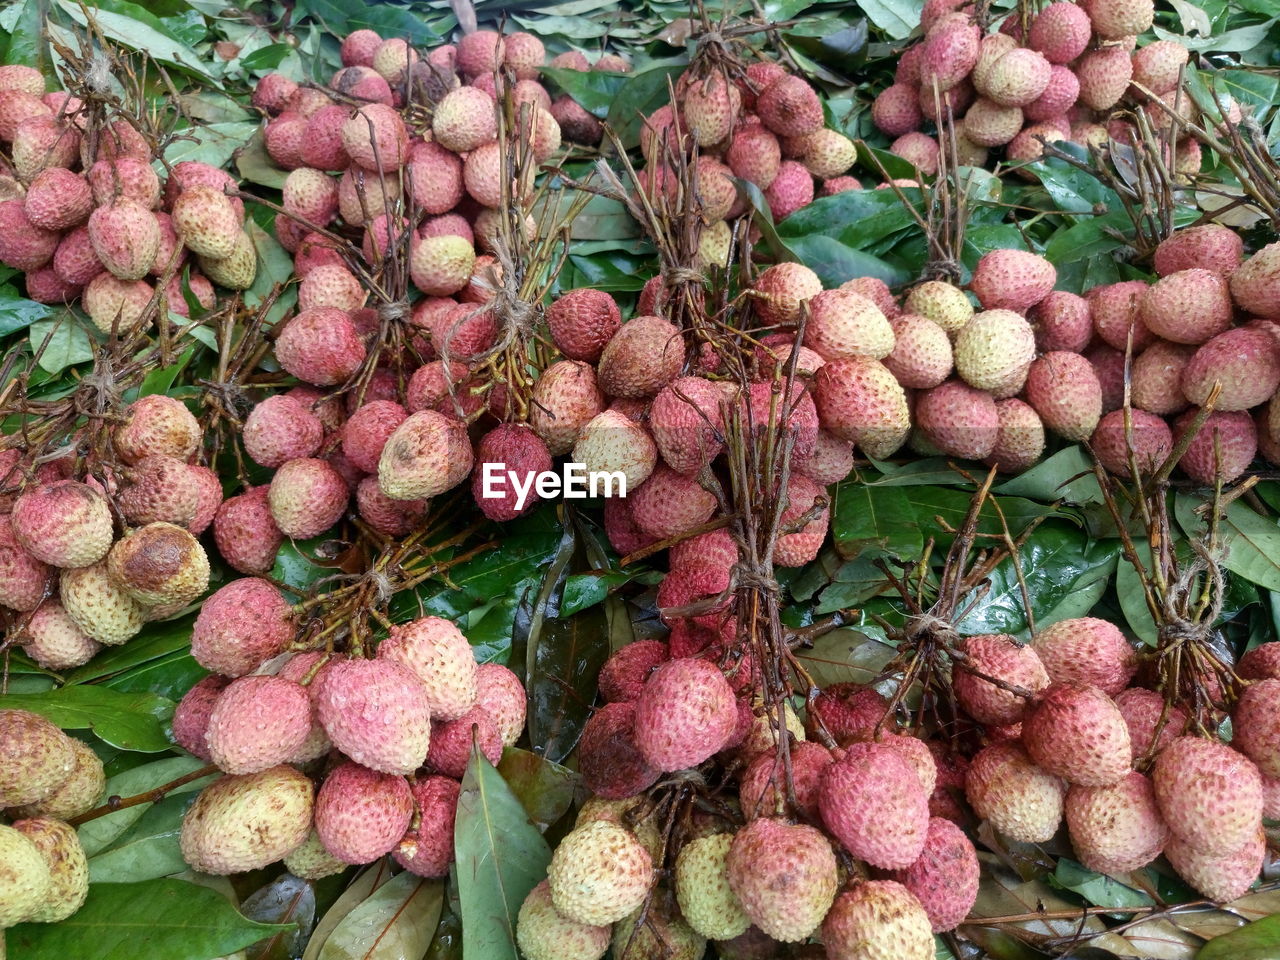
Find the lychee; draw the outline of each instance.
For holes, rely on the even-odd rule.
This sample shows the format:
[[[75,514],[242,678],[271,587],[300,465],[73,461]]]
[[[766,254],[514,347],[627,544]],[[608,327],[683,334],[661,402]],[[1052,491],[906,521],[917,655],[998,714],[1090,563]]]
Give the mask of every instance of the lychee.
[[[815,828],[771,818],[760,818],[750,822],[735,834],[726,861],[728,884],[751,922],[770,937],[785,942],[803,941],[816,930],[834,901],[838,881],[835,855],[828,840]]]
[[[1028,843],[1042,843],[1052,838],[1061,822],[1066,783],[1036,766],[1018,742],[1007,740],[994,743],[984,748],[973,758],[966,775],[965,790],[967,798],[977,816],[988,820],[997,831],[1012,840]]]
[[[313,788],[310,779],[292,767],[281,765],[253,774],[224,776],[202,790],[183,818],[180,839],[182,855],[192,868],[202,873],[225,875],[259,869],[284,857],[305,840],[312,822]]]
[[[695,659],[670,660],[658,667],[650,677],[636,702],[635,736],[637,746],[650,764],[661,771],[675,771],[698,765],[724,747],[734,732],[737,722],[737,710],[732,689],[720,669],[708,661]]]
[[[602,820],[596,820],[578,826],[562,839],[554,853],[547,873],[552,901],[557,912],[565,918],[581,923],[600,925],[619,921],[643,902],[653,881],[653,867],[650,855],[631,832],[618,824]]]
[[[191,639],[192,655],[205,668],[230,677],[242,676],[251,672],[261,663],[279,654],[294,634],[291,607],[274,585],[260,578],[246,577],[231,581],[205,600],[193,625]]]
[[[819,804],[824,824],[856,858],[886,869],[900,869],[910,865],[921,854],[928,827],[928,794],[909,762],[894,748],[883,743],[870,742],[849,744],[843,757],[828,767],[823,775]]]

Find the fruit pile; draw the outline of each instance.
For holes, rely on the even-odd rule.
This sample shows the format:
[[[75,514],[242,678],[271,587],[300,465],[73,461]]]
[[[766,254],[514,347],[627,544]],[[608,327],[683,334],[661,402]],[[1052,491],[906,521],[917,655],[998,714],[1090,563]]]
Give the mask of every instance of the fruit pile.
[[[66,92],[45,93],[45,78],[34,67],[0,66],[0,140],[11,149],[13,175],[0,178],[0,262],[24,272],[27,295],[40,303],[59,304],[80,300],[89,318],[101,332],[124,334],[152,324],[158,306],[187,318],[193,302],[206,311],[215,305],[214,283],[235,291],[250,288],[257,271],[257,252],[243,228],[244,203],[233,195],[238,183],[226,172],[197,160],[176,163],[162,182],[153,167],[156,149],[128,117],[103,121]]]
[[[861,957],[868,941],[885,957],[925,960],[934,955],[933,934],[962,924],[978,896],[979,862],[965,828],[985,819],[1004,839],[1044,844],[1065,824],[1076,856],[1087,868],[1122,877],[1164,855],[1183,878],[1208,898],[1223,901],[1242,896],[1259,873],[1265,852],[1262,818],[1280,815],[1280,643],[1263,644],[1238,664],[1246,685],[1229,712],[1239,733],[1231,746],[1204,732],[1180,706],[1167,707],[1159,692],[1133,683],[1140,672],[1138,653],[1114,625],[1094,617],[1056,622],[1025,646],[1006,635],[978,635],[961,640],[953,691],[980,747],[970,754],[943,733],[901,725],[888,699],[874,687],[839,682],[810,697],[805,724],[785,705],[786,750],[779,753],[773,716],[760,708],[742,674],[719,668],[724,651],[677,649],[695,622],[674,625],[669,641],[640,640],[619,650],[600,673],[603,705],[589,721],[578,750],[584,783],[594,793],[553,855],[548,880],[532,891],[519,914],[518,941],[529,960],[557,958],[571,942],[575,959],[594,960],[613,943],[616,955],[649,956],[643,945],[656,935],[680,947],[676,955],[697,957],[713,939],[721,956],[763,956],[819,933],[832,960]],[[682,543],[671,577],[728,568],[735,557],[714,533]],[[672,783],[702,783],[708,797],[677,817],[668,808]],[[848,873],[865,879],[846,888]],[[1228,712],[1215,704],[1216,722]]]
[[[85,853],[74,827],[65,822],[94,808],[103,797],[105,785],[104,764],[87,744],[70,737],[47,719],[25,710],[0,709],[0,807],[12,823],[0,826],[0,930],[24,922],[51,923],[66,919],[81,908],[89,891],[89,872]]]
[[[15,638],[38,664],[52,670],[65,670],[86,663],[103,646],[119,646],[137,634],[146,622],[170,618],[205,594],[210,578],[209,558],[198,538],[210,525],[222,502],[222,485],[213,470],[196,462],[204,438],[198,421],[178,399],[151,394],[131,403],[110,435],[111,457],[80,480],[71,477],[76,458],[69,456],[34,467],[15,447],[0,451],[0,489],[22,493],[1,495],[9,511],[0,520],[0,604],[26,614]],[[123,520],[123,529],[117,534],[116,515]]]
[[[192,632],[192,655],[211,673],[188,692],[174,713],[173,732],[178,744],[226,774],[204,789],[182,821],[182,854],[193,868],[209,874],[241,873],[282,860],[293,875],[314,880],[392,853],[403,868],[425,877],[445,876],[454,857],[453,824],[460,787],[471,753],[473,732],[484,755],[493,763],[520,738],[525,723],[525,692],[517,676],[499,663],[476,664],[469,642],[451,622],[430,616],[392,627],[372,658],[317,649],[300,650],[294,642],[300,615],[273,584],[260,578],[240,578],[217,590],[203,605]]]
[[[1021,11],[1010,13],[993,33],[964,0],[929,0],[920,13],[921,40],[901,52],[893,84],[876,96],[871,113],[876,127],[894,139],[890,149],[928,176],[938,172],[940,143],[921,129],[929,122],[939,127],[948,115],[955,120],[955,152],[961,165],[986,166],[990,150],[1002,149],[1008,162],[1028,162],[1042,157],[1045,141],[1070,141],[1083,146],[1106,144],[1108,138],[1127,143],[1137,137],[1133,122],[1109,115],[1125,99],[1150,108],[1158,127],[1167,123],[1158,101],[1172,111],[1187,114],[1191,99],[1179,90],[1182,69],[1188,62],[1188,49],[1177,40],[1162,39],[1136,49],[1137,37],[1153,26],[1153,0],[1094,0],[1080,3],[1058,0],[1025,18]],[[1201,144],[1188,136],[1177,143],[1169,159],[1174,173],[1189,176],[1200,172]]]
[[[981,258],[968,287],[982,309],[976,312],[964,289],[936,279],[908,289],[900,305],[881,280],[858,277],[831,291],[804,264],[780,263],[763,271],[754,284],[757,314],[767,323],[793,327],[805,317],[798,369],[811,376],[821,451],[835,459],[814,478],[828,484],[843,477],[851,466],[849,443],[874,460],[887,458],[908,444],[915,453],[984,461],[1006,472],[1021,472],[1040,459],[1047,430],[1069,442],[1088,441],[1106,469],[1128,478],[1133,458],[1144,475],[1159,467],[1213,395],[1212,410],[1178,462],[1184,474],[1199,484],[1212,484],[1219,454],[1224,482],[1239,478],[1260,450],[1273,463],[1279,455],[1280,421],[1273,398],[1280,383],[1280,244],[1271,244],[1244,261],[1242,241],[1230,228],[1209,224],[1177,231],[1155,253],[1156,282],[1134,280],[1099,286],[1080,295],[1054,289],[1057,271],[1049,261],[1035,253],[1011,249],[990,251]],[[794,350],[794,335],[774,334],[765,341]]]

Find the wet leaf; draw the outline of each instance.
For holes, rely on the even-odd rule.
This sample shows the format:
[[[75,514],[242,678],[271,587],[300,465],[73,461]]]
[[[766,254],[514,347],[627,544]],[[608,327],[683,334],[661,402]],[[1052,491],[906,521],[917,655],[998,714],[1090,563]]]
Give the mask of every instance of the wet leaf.
[[[318,960],[322,949],[329,938],[346,917],[368,900],[373,893],[391,879],[391,866],[389,858],[383,857],[361,872],[321,918],[309,940],[301,960]]]
[[[30,326],[37,321],[47,318],[54,312],[54,308],[22,297],[11,283],[0,284],[0,337],[7,335]],[[33,348],[39,345],[39,339],[32,339]]]
[[[73,730],[90,729],[106,742],[121,749],[145,753],[154,753],[168,750],[171,745],[164,731],[164,725],[173,713],[174,701],[149,693],[124,693],[98,686],[79,685],[65,687],[39,695],[12,695],[5,698],[5,706],[12,709],[26,709],[40,714],[64,729]]]
[[[285,873],[245,898],[241,905],[242,912],[249,918],[260,922],[296,924],[296,929],[288,933],[280,933],[251,947],[246,953],[246,960],[290,960],[300,954],[315,921],[316,897],[314,886],[309,882]]]
[[[894,558],[916,558],[923,548],[923,538],[906,492],[901,488],[876,489],[863,485],[854,484],[838,486],[835,494],[831,528],[833,540],[841,555],[849,558],[862,556],[868,551]]]
[[[99,883],[91,885],[87,901],[79,911],[66,920],[52,924],[23,924],[5,931],[11,960],[27,960],[38,957],[84,957],[89,948],[95,960],[136,960],[140,957],[163,957],[167,960],[201,960],[228,955],[279,931],[281,927],[249,921],[219,892],[191,883],[165,877],[135,884]]]
[[[456,874],[461,908],[464,956],[493,960],[517,960],[515,925],[518,911],[529,891],[545,877],[551,854],[548,845],[506,782],[475,748],[462,785],[455,825]]]
[[[183,816],[195,797],[193,792],[174,794],[147,806],[145,811],[130,828],[107,848],[89,859],[90,882],[137,882],[175,874],[187,869],[178,841]]]
[[[1154,902],[1150,896],[1122,883],[1113,877],[1089,870],[1074,860],[1061,857],[1052,876],[1055,883],[1078,894],[1095,906],[1116,907],[1148,906]]]
[[[70,366],[86,362],[93,358],[93,345],[88,333],[69,310],[58,316],[33,322],[29,325],[29,339],[31,352],[39,354],[38,363],[40,367],[51,374],[56,374]]]
[[[347,915],[326,940],[318,955],[318,960],[394,960],[398,958],[421,957],[429,946],[438,922],[443,903],[443,885],[441,881],[426,879],[406,871],[392,878]]]
[[[811,648],[802,648],[796,651],[796,656],[816,683],[822,687],[841,682],[868,683],[875,679],[896,654],[895,649],[853,628],[841,627],[819,636]]]
[[[536,633],[531,631],[529,639],[531,656],[528,685],[529,699],[529,735],[532,743],[544,750],[547,757],[558,762],[571,753],[590,713],[596,690],[596,678],[610,652],[607,619],[603,608],[598,605],[567,619],[546,619]]]
[[[575,788],[578,782],[578,774],[533,752],[508,746],[504,751],[497,769],[534,822],[544,831],[563,816],[572,804]]]

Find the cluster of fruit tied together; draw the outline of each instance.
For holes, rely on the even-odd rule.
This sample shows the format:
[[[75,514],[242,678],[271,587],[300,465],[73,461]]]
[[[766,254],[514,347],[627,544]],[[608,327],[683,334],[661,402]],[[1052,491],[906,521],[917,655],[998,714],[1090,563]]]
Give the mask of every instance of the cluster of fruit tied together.
[[[928,176],[938,172],[939,140],[920,129],[929,121],[940,128],[947,117],[954,118],[956,159],[963,165],[986,167],[990,151],[1002,148],[1009,162],[1028,162],[1043,156],[1045,142],[1068,141],[1084,146],[1134,142],[1138,133],[1132,121],[1110,115],[1125,99],[1148,108],[1158,128],[1167,128],[1169,114],[1191,120],[1195,106],[1179,85],[1189,54],[1179,41],[1165,38],[1136,49],[1137,37],[1153,26],[1153,0],[1057,0],[1025,19],[1021,11],[1012,12],[993,33],[966,0],[928,0],[920,15],[921,39],[902,52],[893,83],[875,98],[872,115],[877,128],[895,139],[890,149]],[[1166,147],[1165,161],[1174,175],[1193,176],[1201,169],[1201,146],[1188,136]],[[1235,103],[1223,103],[1227,121],[1238,122],[1241,113]]]
[[[45,77],[32,66],[0,66],[0,140],[11,148],[12,168],[0,172],[0,261],[24,272],[28,297],[48,305],[79,301],[98,330],[123,335],[152,322],[155,306],[188,318],[192,303],[205,310],[215,305],[214,283],[235,291],[249,288],[257,272],[257,254],[243,227],[244,211],[235,180],[224,171],[195,160],[175,163],[162,182],[154,167],[154,146],[130,117],[105,119],[65,92],[45,93]]]

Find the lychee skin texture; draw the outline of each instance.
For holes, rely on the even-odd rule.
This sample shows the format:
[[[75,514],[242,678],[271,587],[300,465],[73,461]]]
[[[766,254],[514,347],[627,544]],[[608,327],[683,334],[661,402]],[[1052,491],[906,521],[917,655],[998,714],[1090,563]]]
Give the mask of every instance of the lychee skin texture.
[[[176,707],[171,723],[174,741],[192,754],[207,762],[211,760],[207,739],[207,734],[211,713],[220,695],[229,683],[228,678],[215,674],[211,674],[203,678],[188,690]]]
[[[548,871],[548,882],[555,909],[564,917],[575,922],[593,925],[609,924],[622,919],[643,902],[653,881],[653,864],[649,853],[630,831],[615,823],[602,820],[595,820],[576,827],[561,842],[554,852]]]
[[[1157,246],[1153,256],[1153,267],[1160,277],[1186,269],[1201,267],[1231,277],[1243,261],[1243,239],[1231,228],[1218,224],[1210,223],[1176,231]]]
[[[1050,684],[1049,674],[1033,647],[1021,644],[1007,635],[979,635],[965,638],[963,642],[965,660],[955,668],[952,681],[957,699],[968,714],[980,723],[994,725],[1017,723],[1022,720],[1028,705],[1027,698],[997,686],[982,677],[991,677],[1028,690],[1034,695]]]
[[[78,739],[68,738],[75,760],[71,772],[53,792],[38,802],[10,808],[9,817],[50,817],[62,820],[69,820],[97,807],[105,792],[105,774],[102,762],[88,745]]]
[[[1275,779],[1280,777],[1280,679],[1264,679],[1251,684],[1245,688],[1233,711],[1233,745],[1256,763],[1263,776]]]
[[[294,635],[291,606],[274,585],[260,578],[240,578],[225,585],[205,600],[192,628],[192,655],[205,668],[225,676],[235,677],[249,674],[263,662],[279,654]]]
[[[326,849],[313,827],[304,842],[288,854],[283,860],[286,869],[296,877],[307,880],[317,880],[340,873],[348,867],[346,863],[336,858]]]
[[[387,440],[378,465],[379,484],[385,494],[397,500],[422,500],[438,495],[458,485],[470,471],[474,457],[465,424],[434,410],[423,410],[413,414],[400,424]]]
[[[1091,440],[1091,445],[1098,460],[1107,470],[1123,478],[1130,477],[1129,455],[1131,448],[1139,470],[1147,477],[1161,465],[1173,447],[1172,431],[1162,418],[1134,408],[1129,414],[1131,430],[1125,430],[1125,410],[1114,410],[1103,416]]]
[[[716,507],[715,495],[704,489],[693,479],[677,473],[664,464],[659,464],[647,480],[633,492],[628,490],[628,501],[632,518],[640,531],[657,539],[666,539],[686,532],[710,519]]]
[[[652,670],[669,658],[668,646],[660,640],[646,639],[627,644],[614,653],[602,667],[598,679],[598,688],[603,699],[607,702],[630,702],[638,698]]]
[[[1056,351],[1045,354],[1031,364],[1025,386],[1025,397],[1047,427],[1070,441],[1079,442],[1092,435],[1102,414],[1102,390],[1092,366],[1076,352]]]
[[[0,515],[0,605],[24,612],[33,610],[40,605],[51,587],[50,568],[20,546],[13,532],[10,517]]]
[[[39,715],[23,710],[0,710],[0,803],[5,807],[36,803],[51,795],[73,770],[76,760],[69,738],[55,725]]]
[[[521,906],[517,919],[516,940],[521,953],[528,960],[599,960],[609,949],[611,933],[610,926],[579,923],[562,916],[553,903],[549,882],[544,880],[532,889]]]
[[[181,854],[192,868],[203,873],[223,875],[259,869],[284,857],[305,840],[312,822],[313,788],[310,779],[292,767],[281,765],[253,774],[223,777],[203,789],[184,817],[180,835]]]
[[[522,424],[505,423],[494,428],[481,439],[475,454],[477,467],[472,473],[472,487],[473,497],[483,513],[492,520],[503,521],[511,520],[529,510],[541,499],[531,481],[539,474],[552,468],[552,458],[544,442],[528,427]],[[507,481],[499,488],[503,495],[496,497],[486,495],[485,469],[497,469],[499,477],[508,478],[511,472],[517,476],[514,482]],[[519,497],[514,487],[529,484],[523,505],[518,507]],[[487,468],[488,463],[497,466]]]
[[[336,307],[320,306],[299,312],[282,330],[275,344],[276,359],[285,370],[304,382],[318,386],[333,386],[343,382],[358,370],[365,357],[365,348],[347,312]]]
[[[1090,39],[1092,26],[1088,16],[1080,6],[1069,2],[1055,2],[1044,8],[1032,21],[1028,38],[1030,47],[1042,53],[1052,64],[1068,64],[1084,52]]]
[[[715,384],[701,377],[679,377],[659,392],[650,409],[649,426],[658,449],[667,465],[681,474],[695,475],[721,452],[723,444],[719,437],[724,425],[720,405],[724,394]]]
[[[104,558],[111,546],[114,534],[110,510],[105,498],[93,488],[72,479],[29,488],[14,503],[10,518],[14,537],[27,552],[41,562],[64,569],[90,566]]]
[[[514,746],[523,731],[527,714],[526,692],[518,677],[509,669],[501,664],[490,662],[479,665],[477,670],[478,706],[482,707],[493,719],[502,738],[503,746]]]
[[[693,839],[681,849],[675,864],[675,891],[682,915],[693,929],[709,939],[728,940],[745,933],[752,923],[728,883],[727,860],[734,835],[729,832]]]
[[[934,941],[930,928],[930,918],[921,904],[910,890],[895,880],[870,880],[858,884],[838,897],[822,925],[822,937],[830,960],[930,960],[934,955]]]
[[[821,106],[816,93],[808,83],[799,77],[787,75],[776,80],[763,90],[757,98],[756,110],[767,128],[781,137],[797,137],[812,133],[823,126],[823,116]]]
[[[139,632],[143,624],[146,612],[111,576],[104,561],[92,566],[64,570],[60,578],[59,591],[60,600],[69,617],[89,637],[104,645],[114,646],[125,643]]]
[[[829,766],[824,773],[819,798],[819,806],[825,826],[855,858],[885,869],[904,869],[918,858],[924,845],[928,827],[928,795],[908,761],[896,750],[884,743],[851,743],[843,758]]]
[[[534,407],[530,417],[530,426],[545,443],[551,456],[561,456],[570,452],[582,433],[583,428],[604,409],[604,401],[595,370],[583,361],[564,360],[554,363],[543,372],[534,387],[533,397]]]
[[[1152,26],[1154,14],[1154,0],[1084,0],[1082,7],[1088,15],[1095,33],[1104,40],[1119,40],[1143,33]]]
[[[950,820],[935,816],[930,818],[925,845],[919,857],[907,868],[894,872],[893,877],[918,899],[928,917],[933,933],[939,933],[955,929],[968,915],[977,899],[980,870],[974,845],[959,827]]]
[[[638,795],[656,782],[661,775],[661,771],[651,766],[635,745],[635,703],[628,701],[605,704],[591,716],[584,727],[578,747],[579,769],[585,786],[595,795],[614,801]]]
[[[909,314],[905,314],[890,321],[894,336],[893,350],[883,363],[894,375],[902,386],[915,389],[936,387],[946,380],[953,368],[952,345],[945,331],[935,321]]]
[[[143,396],[126,407],[127,421],[114,429],[113,440],[115,450],[126,463],[135,464],[147,456],[158,454],[170,456],[182,460],[188,460],[200,446],[201,433],[198,421],[179,400],[160,394]]]
[[[1219,470],[1219,454],[1222,482],[1229,483],[1241,475],[1253,460],[1257,451],[1257,431],[1252,417],[1245,411],[1213,412],[1189,444],[1179,464],[1181,471],[1200,485],[1212,485]],[[1175,421],[1176,436],[1180,438],[1200,411],[1191,407]]]
[[[43,668],[54,670],[67,670],[88,662],[100,650],[100,644],[92,639],[74,622],[56,599],[49,599],[40,604],[32,613],[20,638],[24,651]],[[0,564],[0,572],[4,571],[3,564]]]
[[[1280,355],[1275,338],[1265,330],[1252,327],[1242,327],[1224,331],[1199,347],[1183,369],[1181,381],[1183,394],[1193,405],[1204,406],[1216,384],[1222,387],[1214,410],[1225,412],[1248,410],[1267,401],[1280,385]]]
[[[503,750],[502,737],[493,719],[478,705],[456,719],[445,722],[433,721],[430,747],[426,764],[428,768],[460,781],[465,774],[471,759],[473,745],[478,747],[482,755],[495,767],[500,760]]]
[[[794,825],[778,819],[762,818],[750,822],[735,834],[726,861],[729,886],[753,924],[769,936],[783,942],[799,942],[810,936],[819,926],[834,900],[838,881],[835,856],[829,841],[817,830],[807,825]]]
[[[169,523],[151,523],[130,531],[114,545],[108,555],[107,565],[112,578],[137,602],[146,606],[177,604],[183,605],[193,600],[206,590],[209,579],[209,565],[207,555],[198,540],[187,530]]]
[[[214,539],[223,558],[233,569],[244,574],[260,574],[270,570],[283,540],[283,536],[271,516],[268,500],[269,487],[263,486],[248,490],[243,494],[229,498],[217,508],[213,522]]]
[[[1172,833],[1190,848],[1211,856],[1227,856],[1251,841],[1260,821],[1262,804],[1261,776],[1253,762],[1226,744],[1184,735],[1172,741],[1157,758],[1153,773],[1153,784],[1161,812]]]
[[[830,685],[823,689],[812,703],[809,719],[811,729],[817,729],[816,721],[820,719],[827,732],[840,744],[865,737],[884,719],[888,711],[888,701],[873,688],[851,683],[840,683]]]
[[[815,375],[814,397],[821,426],[839,438],[855,444],[869,457],[883,459],[897,451],[905,441],[910,430],[910,415],[905,392],[888,368],[878,361],[856,358],[846,358],[825,363]]]
[[[1163,849],[1169,834],[1156,803],[1154,791],[1147,776],[1132,770],[1125,778],[1112,785],[1087,787],[1074,785],[1068,790],[1064,810],[1073,845],[1078,858],[1089,869],[1110,874],[1124,874],[1140,868],[1155,859]]]
[[[1203,344],[1231,327],[1234,311],[1226,279],[1215,271],[1196,267],[1172,273],[1160,279],[1143,293],[1139,303],[1139,310],[1142,321],[1155,334],[1176,343]]]
[[[741,777],[739,790],[742,808],[747,817],[784,815],[787,808],[784,770],[778,760],[776,750],[772,748],[775,738],[770,727],[768,739],[770,747],[757,754]],[[798,806],[809,817],[819,816],[819,802],[823,774],[832,761],[831,753],[822,744],[801,740],[790,746],[791,776]],[[743,748],[744,752],[750,749],[753,730]]]
[[[313,456],[319,449],[324,437],[324,427],[318,418],[302,403],[288,394],[277,394],[266,398],[253,408],[244,422],[242,437],[245,451],[256,464],[275,469],[290,460]]]
[[[1156,754],[1184,732],[1188,721],[1187,715],[1181,707],[1174,705],[1166,710],[1162,696],[1155,691],[1139,687],[1132,687],[1117,694],[1113,699],[1129,727],[1132,751],[1135,759]]]
[[[1188,402],[1182,388],[1182,374],[1197,348],[1158,340],[1133,360],[1131,372],[1131,402],[1134,407],[1150,413],[1165,416],[1179,413],[1187,407]]]
[[[413,798],[407,781],[402,777],[375,772],[349,761],[329,772],[317,794],[315,804],[315,828],[324,847],[338,859],[351,864],[369,863],[394,849],[400,841],[409,825],[414,809]]]
[[[979,817],[989,820],[996,831],[1012,840],[1029,843],[1042,843],[1052,838],[1061,823],[1066,785],[1062,780],[1036,766],[1018,742],[1006,739],[983,748],[973,759],[966,774],[965,793],[970,805]]]
[[[49,866],[34,843],[15,828],[7,825],[0,825],[0,923],[5,927],[13,926],[31,919],[48,899],[52,881]]]
[[[349,659],[330,663],[313,682],[317,686],[313,693],[318,719],[334,745],[354,761],[379,772],[406,775],[417,769],[424,761],[430,744],[431,726],[426,692],[417,676],[407,667],[390,660]]]
[[[1061,621],[1046,628],[1036,635],[1032,645],[1053,682],[1075,682],[1095,686],[1112,698],[1125,688],[1138,669],[1136,652],[1117,627],[1106,621],[1095,618],[1078,618]]]
[[[416,833],[411,829],[405,834],[394,854],[396,861],[411,872],[424,877],[444,877],[454,857],[454,823],[460,787],[457,782],[442,776],[418,777],[410,788],[421,821]]]
[[[460,717],[475,705],[477,697],[477,667],[472,649],[466,638],[452,622],[437,617],[424,617],[405,624],[392,626],[388,638],[379,645],[377,657],[402,663],[416,674],[425,688],[432,719],[446,721]]]
[[[1012,249],[991,250],[980,259],[974,272],[971,287],[986,310],[1001,309],[1024,312],[1045,298],[1053,288],[1056,281],[1056,269],[1043,256],[1027,251]]]
[[[298,683],[276,676],[259,675],[242,677],[234,681],[219,694],[209,715],[205,741],[212,761],[226,773],[239,774],[256,773],[289,760],[297,753],[311,729],[311,705],[307,691]]]
[[[723,748],[732,736],[737,724],[737,709],[732,688],[720,669],[709,661],[685,658],[665,662],[651,675],[636,703],[636,739],[639,750],[653,766],[662,771],[674,771],[696,766]]]
[[[1039,460],[1045,448],[1045,437],[1044,426],[1039,416],[1031,406],[1018,399],[1011,398],[996,402],[998,425],[995,447],[984,461],[1006,473],[1019,473],[1027,469]]]
[[[756,312],[764,322],[771,324],[794,323],[799,315],[801,304],[820,293],[823,289],[821,281],[811,269],[801,264],[786,262],[772,265],[760,274],[753,287],[757,295],[754,301]]]
[[[1228,853],[1220,855],[1207,854],[1197,850],[1175,835],[1170,837],[1164,852],[1170,863],[1183,879],[1209,899],[1219,902],[1227,902],[1241,897],[1249,890],[1262,868],[1266,855],[1266,840],[1264,831],[1260,828],[1247,841]]]
[[[1236,673],[1242,679],[1249,680],[1280,679],[1280,642],[1270,641],[1259,645],[1243,654],[1236,665]]]
[[[1018,313],[1005,309],[990,309],[975,315],[956,337],[954,354],[956,373],[970,386],[990,392],[996,400],[1016,395],[1022,388],[1035,355],[1035,336],[1030,324]]]
[[[623,324],[602,351],[597,369],[599,388],[612,397],[643,398],[652,396],[678,376],[684,363],[684,345],[680,334],[670,322],[658,316],[638,316]]]
[[[31,922],[53,923],[66,919],[79,910],[87,897],[89,885],[89,870],[85,853],[74,827],[60,820],[46,817],[14,820],[13,827],[34,845],[49,868],[50,885],[43,901],[27,918]]]
[[[553,339],[561,352],[571,359],[596,362],[604,347],[621,326],[621,317],[617,303],[608,293],[587,287],[568,291],[554,301],[547,310],[547,322]]]
[[[1126,776],[1130,769],[1132,752],[1126,723],[1111,699],[1098,688],[1083,684],[1057,682],[1046,688],[1029,708],[1023,719],[1022,739],[1030,756],[1042,769],[1071,783],[1087,786],[1101,786],[1114,783]]]
[[[1230,293],[1238,305],[1244,310],[1256,316],[1271,319],[1280,319],[1280,241],[1262,248],[1245,261],[1232,273],[1230,281]]]
[[[1083,297],[1064,291],[1051,291],[1043,300],[1029,311],[1028,316],[1035,330],[1037,345],[1042,353],[1057,351],[1081,352],[1088,346],[1093,334],[1092,314],[1089,302]]]

